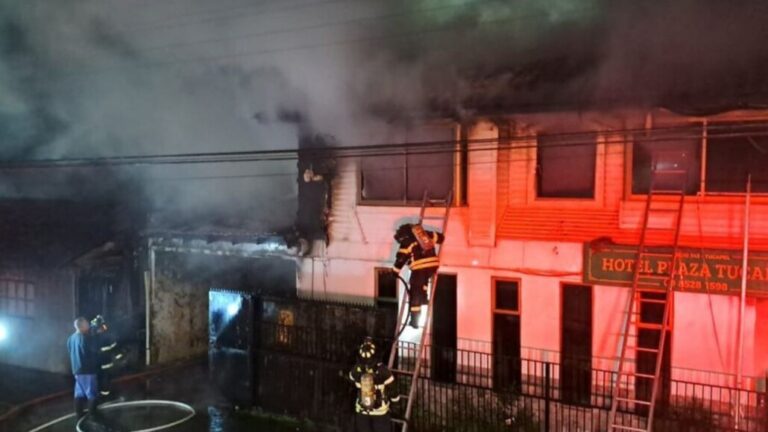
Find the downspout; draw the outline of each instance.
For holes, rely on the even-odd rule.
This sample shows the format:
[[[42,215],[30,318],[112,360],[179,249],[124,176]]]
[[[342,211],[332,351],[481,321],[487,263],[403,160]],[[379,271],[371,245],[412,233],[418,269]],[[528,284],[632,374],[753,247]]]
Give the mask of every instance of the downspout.
[[[743,364],[744,336],[743,321],[745,313],[748,267],[749,229],[750,200],[751,188],[751,175],[748,175],[746,189],[744,219],[743,254],[742,266],[740,306],[738,318],[738,338],[736,379],[737,395],[735,415],[735,429],[739,431],[741,416],[741,391],[743,382],[742,372]]]
[[[145,362],[146,366],[151,366],[151,300],[155,285],[155,249],[151,239],[148,242],[148,260],[149,274],[147,278],[145,275]]]

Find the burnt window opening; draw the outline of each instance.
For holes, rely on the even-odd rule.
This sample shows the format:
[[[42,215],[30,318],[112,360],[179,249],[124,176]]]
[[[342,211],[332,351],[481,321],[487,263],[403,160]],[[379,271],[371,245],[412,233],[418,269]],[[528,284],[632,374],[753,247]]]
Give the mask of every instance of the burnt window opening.
[[[594,198],[597,148],[597,136],[594,132],[575,135],[539,135],[537,141],[537,196],[547,198]]]
[[[375,285],[377,290],[376,295],[376,301],[378,306],[397,305],[398,293],[398,276],[389,268],[375,268]]]
[[[397,143],[435,143],[428,145],[420,145],[398,149],[396,153],[386,155],[364,156],[361,161],[361,200],[369,202],[387,202],[416,203],[421,201],[426,190],[430,197],[444,198],[453,190],[456,150],[452,144],[455,140],[453,127],[433,127],[410,130],[400,134]]]
[[[764,126],[758,124],[743,123],[729,124],[708,124],[706,155],[706,170],[705,187],[707,192],[734,193],[746,193],[747,176],[751,174],[751,189],[755,192],[768,192],[768,137],[764,136]]]
[[[647,194],[651,186],[652,164],[655,158],[657,170],[668,170],[687,169],[687,175],[683,177],[676,175],[657,175],[654,185],[654,189],[673,190],[685,189],[685,195],[695,195],[700,191],[701,155],[701,138],[693,131],[675,133],[653,134],[636,140],[632,147],[632,194]]]
[[[35,284],[29,281],[17,279],[0,279],[0,315],[22,318],[33,318],[35,315]]]

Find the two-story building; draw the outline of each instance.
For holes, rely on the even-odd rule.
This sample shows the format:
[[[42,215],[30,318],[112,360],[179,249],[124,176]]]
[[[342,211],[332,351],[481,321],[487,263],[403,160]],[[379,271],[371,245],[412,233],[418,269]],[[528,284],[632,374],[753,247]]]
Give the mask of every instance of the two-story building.
[[[299,293],[312,298],[361,298],[382,303],[397,295],[389,270],[395,253],[392,235],[399,224],[417,219],[423,191],[440,198],[453,191],[453,203],[442,258],[434,324],[432,345],[563,363],[561,374],[580,372],[565,370],[568,358],[589,358],[592,369],[613,370],[618,354],[618,345],[650,181],[651,155],[660,154],[669,164],[687,163],[688,171],[681,223],[682,267],[672,301],[671,329],[664,368],[674,379],[735,386],[740,319],[743,325],[743,374],[747,377],[763,377],[768,369],[768,302],[765,298],[768,251],[768,111],[737,110],[702,116],[683,115],[665,109],[527,113],[476,119],[473,123],[437,122],[393,131],[391,136],[378,138],[381,142],[406,145],[393,147],[394,151],[339,158],[336,177],[333,184],[328,247],[317,246],[300,264]],[[751,174],[748,283],[745,312],[740,315],[740,293],[747,173]],[[748,379],[745,386],[757,386],[759,381]],[[670,224],[662,218],[648,223]],[[585,368],[583,362],[575,362],[573,368]]]

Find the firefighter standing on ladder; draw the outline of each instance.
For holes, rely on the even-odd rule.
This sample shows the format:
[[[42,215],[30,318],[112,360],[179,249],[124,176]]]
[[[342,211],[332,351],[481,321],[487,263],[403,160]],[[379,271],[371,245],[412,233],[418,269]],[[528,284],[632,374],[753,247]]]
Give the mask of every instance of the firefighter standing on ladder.
[[[419,224],[403,224],[396,231],[394,239],[400,244],[393,267],[394,272],[399,273],[407,263],[411,271],[409,281],[410,325],[414,328],[418,328],[420,315],[422,306],[427,304],[427,286],[439,267],[439,259],[436,253],[436,245],[444,243],[444,236],[440,233],[426,230]]]
[[[387,393],[387,386],[391,385],[395,380],[393,375],[386,365],[377,360],[380,356],[374,343],[371,338],[367,337],[359,347],[356,364],[349,374],[349,378],[355,385],[358,391],[355,405],[354,432],[389,432],[391,428],[390,403],[399,401],[399,397],[390,398]]]

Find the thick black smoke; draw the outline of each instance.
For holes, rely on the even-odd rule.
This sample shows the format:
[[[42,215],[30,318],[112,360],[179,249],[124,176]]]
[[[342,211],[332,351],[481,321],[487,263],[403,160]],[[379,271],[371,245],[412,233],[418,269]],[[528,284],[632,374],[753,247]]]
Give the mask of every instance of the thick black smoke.
[[[759,105],[764,100],[768,6],[764,1],[725,2],[713,0],[638,1],[619,0],[216,0],[61,0],[0,0],[0,156],[5,159],[154,154],[296,148],[300,135],[331,134],[340,145],[380,143],[393,122],[407,123],[427,117],[446,116],[461,118],[512,110],[582,109],[623,105],[666,106],[681,110],[718,109]],[[0,191],[6,196],[87,195],[118,197],[125,193],[147,197],[153,207],[190,216],[213,213],[224,219],[244,214],[260,228],[283,225],[295,215],[295,162],[277,164],[237,164],[106,170],[90,176],[82,173],[6,174]]]

